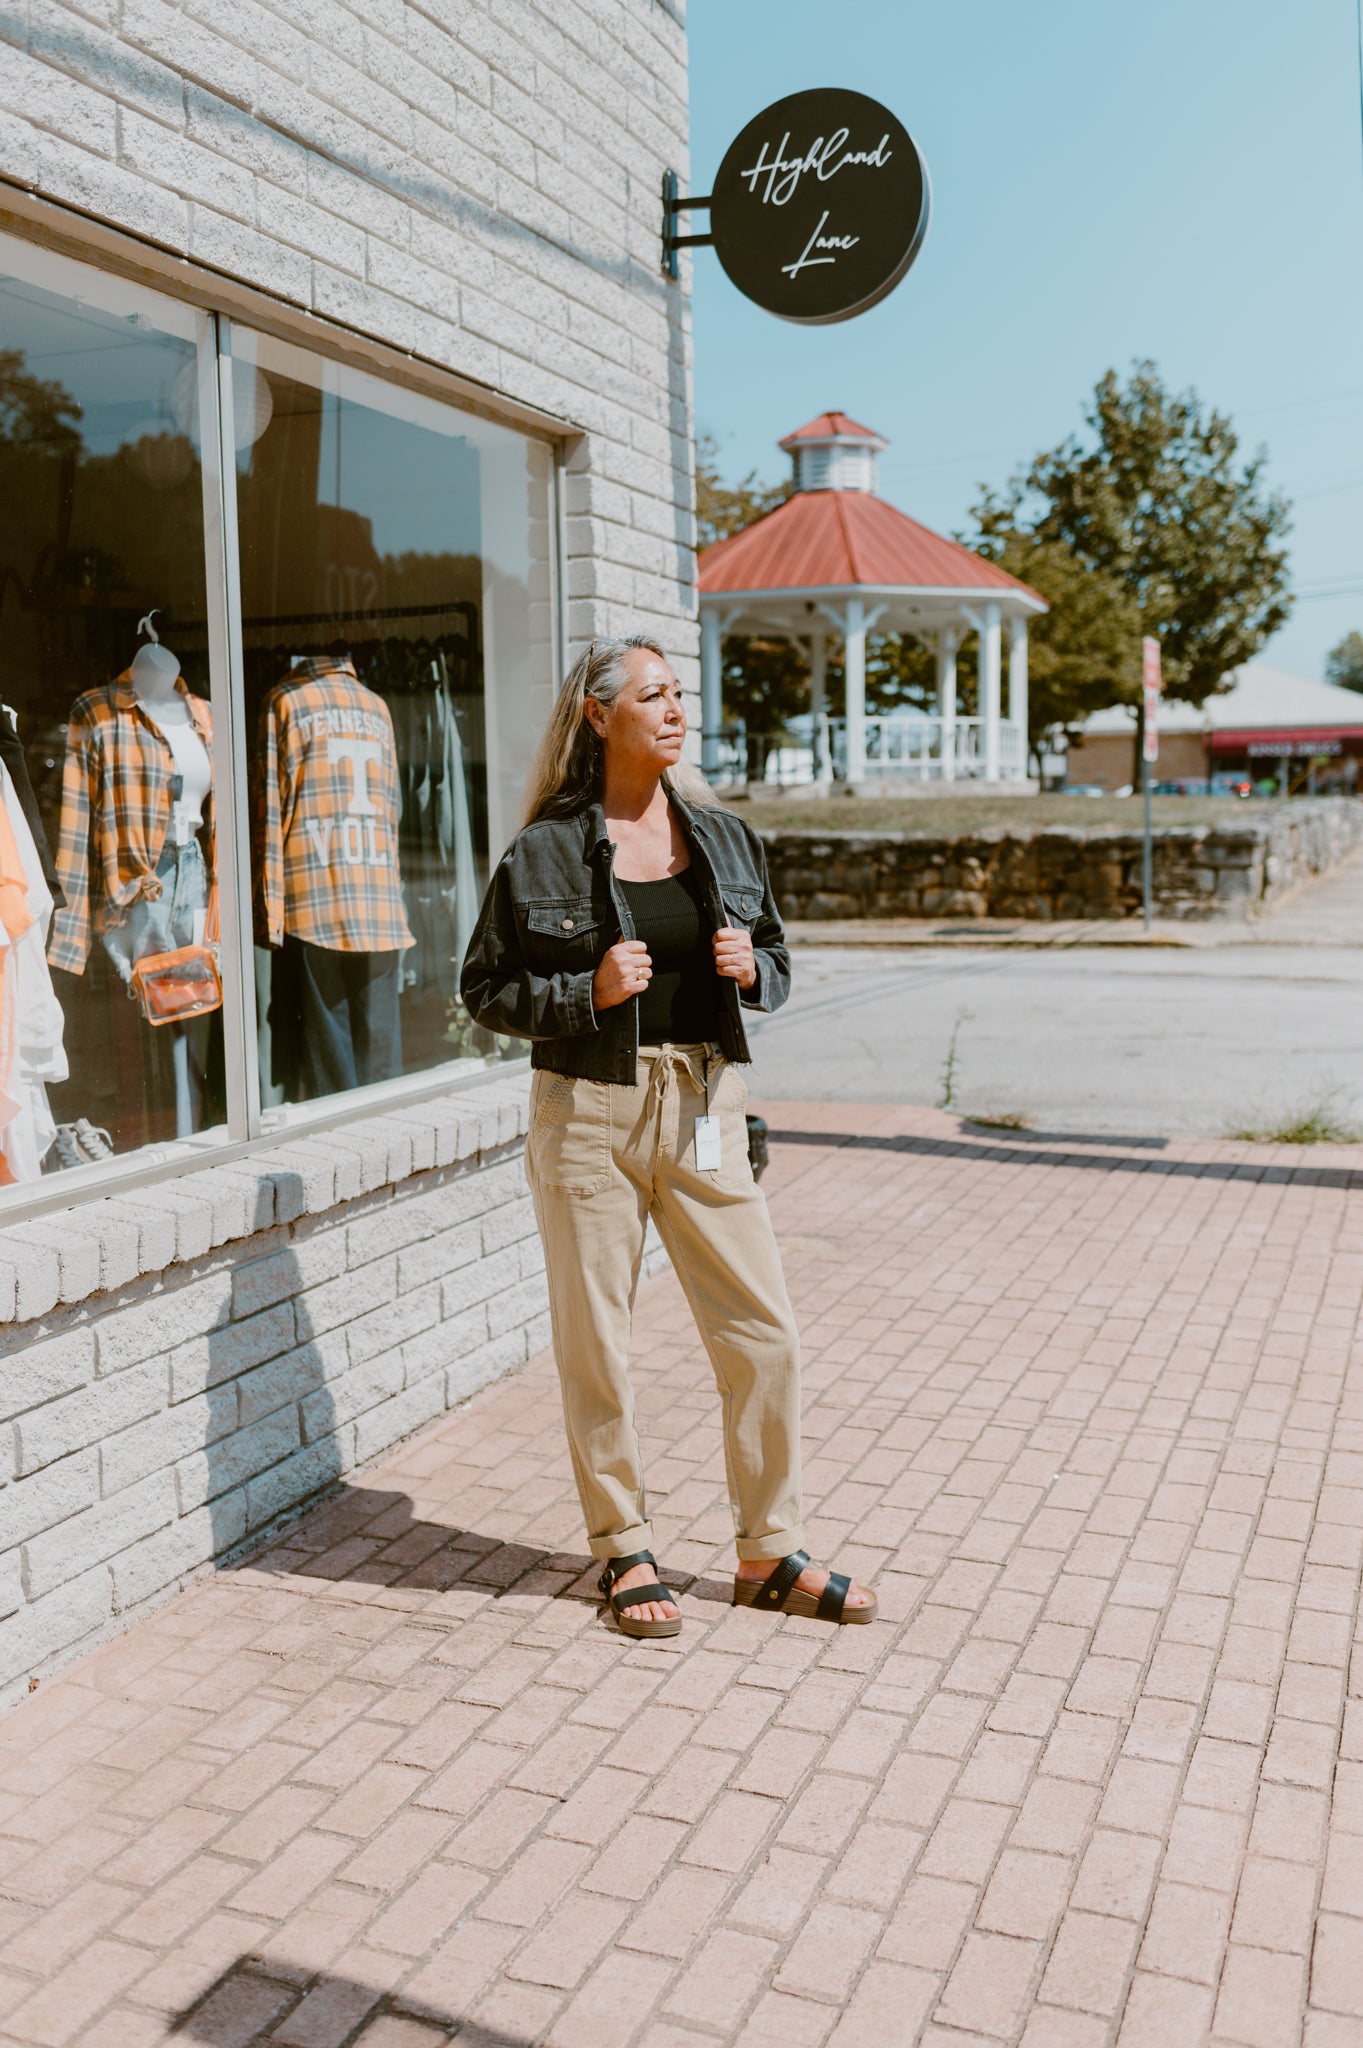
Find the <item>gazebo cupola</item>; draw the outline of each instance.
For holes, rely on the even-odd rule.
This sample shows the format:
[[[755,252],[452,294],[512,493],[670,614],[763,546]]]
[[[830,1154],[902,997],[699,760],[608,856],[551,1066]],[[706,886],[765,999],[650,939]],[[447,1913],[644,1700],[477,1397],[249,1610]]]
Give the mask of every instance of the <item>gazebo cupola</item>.
[[[794,491],[855,490],[875,494],[877,487],[877,457],[889,444],[884,438],[840,412],[825,412],[777,444],[792,457]]]
[[[888,440],[838,410],[821,414],[779,442],[794,462],[793,494],[757,521],[704,550],[699,563],[703,764],[712,773],[718,769],[722,719],[722,643],[727,634],[786,638],[808,661],[816,780],[842,776],[851,787],[879,779],[1021,781],[1027,777],[1027,623],[1048,608],[1039,594],[984,557],[916,522],[877,495],[877,460]],[[934,651],[938,699],[933,713],[866,715],[865,690],[866,638],[874,631],[910,635]],[[957,715],[957,654],[965,636],[978,635],[979,702],[974,716]],[[846,719],[827,718],[824,688],[829,632],[843,643]],[[1003,649],[1007,637],[1007,716],[1003,704]]]

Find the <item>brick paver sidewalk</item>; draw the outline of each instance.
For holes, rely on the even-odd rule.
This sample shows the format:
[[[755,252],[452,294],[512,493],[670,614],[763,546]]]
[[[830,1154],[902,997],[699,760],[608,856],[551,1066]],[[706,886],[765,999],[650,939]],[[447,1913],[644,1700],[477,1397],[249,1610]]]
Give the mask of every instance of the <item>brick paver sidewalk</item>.
[[[590,1587],[547,1361],[428,1429],[241,1569],[219,1574],[49,1683],[0,1724],[0,2031],[6,2044],[244,2044],[597,2048],[940,2048],[1023,2042],[1029,2048],[1359,2047],[1363,2025],[1363,1666],[1350,1677],[1363,1542],[1360,1153],[1265,1155],[1230,1146],[986,1137],[930,1112],[784,1106],[769,1188],[807,1336],[808,1489],[817,1549],[878,1583],[882,1620],[844,1631],[725,1606],[728,1523],[713,1390],[674,1283],[656,1281],[641,1298],[638,1381],[664,1565],[692,1576],[679,1643],[630,1646],[601,1621]]]

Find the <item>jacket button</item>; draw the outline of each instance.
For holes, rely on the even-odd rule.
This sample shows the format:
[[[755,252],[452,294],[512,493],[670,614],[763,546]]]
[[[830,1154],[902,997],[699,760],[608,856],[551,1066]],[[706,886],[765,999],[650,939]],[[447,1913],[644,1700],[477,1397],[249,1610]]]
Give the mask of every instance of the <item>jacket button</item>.
[[[562,929],[567,930],[572,930],[575,926],[575,922],[573,918],[569,917],[562,921]]]

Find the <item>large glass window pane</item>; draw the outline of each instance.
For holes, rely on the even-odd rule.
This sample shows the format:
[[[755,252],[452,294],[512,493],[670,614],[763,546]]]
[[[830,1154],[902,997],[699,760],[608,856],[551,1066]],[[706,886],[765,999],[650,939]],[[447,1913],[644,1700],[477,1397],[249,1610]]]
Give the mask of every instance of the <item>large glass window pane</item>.
[[[210,361],[207,316],[16,241],[0,240],[0,805],[0,1183],[20,1182],[161,1142],[220,1136],[224,1107],[221,1013],[210,927],[214,881],[213,791],[199,411],[200,361]]]
[[[551,677],[550,451],[545,443],[276,341],[233,330],[242,609],[253,820],[253,870],[262,1101],[274,1122],[291,1106],[462,1061],[498,1059],[505,1049],[470,1020],[457,997],[459,965],[487,879],[488,859],[512,830],[531,739],[547,711]]]

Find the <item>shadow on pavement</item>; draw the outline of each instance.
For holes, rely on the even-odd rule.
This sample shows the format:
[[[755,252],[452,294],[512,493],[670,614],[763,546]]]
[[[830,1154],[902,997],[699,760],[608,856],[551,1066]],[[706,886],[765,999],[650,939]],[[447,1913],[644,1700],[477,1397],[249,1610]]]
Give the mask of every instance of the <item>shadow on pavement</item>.
[[[972,1131],[987,1132],[991,1141],[1020,1145],[1052,1144],[1101,1148],[1119,1145],[1124,1148],[1157,1151],[1167,1149],[1170,1141],[1167,1137],[1118,1135],[1112,1133],[1096,1134],[1023,1128],[1008,1130],[965,1115],[962,1120]]]
[[[971,1159],[986,1163],[1022,1163],[1110,1173],[1124,1173],[1310,1187],[1348,1191],[1363,1187],[1363,1169],[1257,1164],[1251,1159],[1239,1161],[1170,1160],[1109,1154],[1097,1157],[1078,1151],[1044,1149],[1046,1135],[1033,1132],[1014,1134],[1004,1143],[996,1133],[987,1141],[947,1140],[912,1134],[890,1135],[771,1129],[769,1143],[834,1148],[871,1149],[924,1156]],[[1141,1141],[1109,1136],[1106,1144],[1131,1146]],[[1065,1146],[1092,1143],[1093,1139],[1065,1137]]]
[[[445,2043],[457,2043],[457,2048],[532,2048],[525,2038],[467,2018],[461,2018],[337,1975],[311,1972],[280,1962],[277,1976],[260,1956],[242,1955],[235,1961],[189,2011],[175,2019],[168,2038],[212,2048],[250,2048],[257,2043],[295,2044],[298,2048],[343,2048],[343,2044],[377,2048],[444,2048]]]
[[[463,1585],[496,1598],[514,1592],[595,1602],[598,1565],[587,1552],[556,1552],[417,1517],[410,1497],[403,1492],[344,1481],[337,1492],[261,1550],[240,1558],[240,1568],[281,1576],[301,1576],[438,1593]]]
[[[497,1599],[514,1594],[602,1605],[598,1585],[601,1564],[585,1552],[554,1552],[419,1518],[407,1494],[348,1482],[263,1550],[244,1555],[234,1567],[281,1577],[312,1577],[339,1583],[389,1586],[407,1592],[442,1592],[461,1586]],[[672,1570],[665,1575],[675,1591],[714,1603],[732,1604],[731,1581]],[[603,1624],[614,1634],[614,1625],[603,1607]]]

